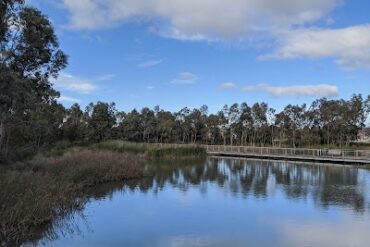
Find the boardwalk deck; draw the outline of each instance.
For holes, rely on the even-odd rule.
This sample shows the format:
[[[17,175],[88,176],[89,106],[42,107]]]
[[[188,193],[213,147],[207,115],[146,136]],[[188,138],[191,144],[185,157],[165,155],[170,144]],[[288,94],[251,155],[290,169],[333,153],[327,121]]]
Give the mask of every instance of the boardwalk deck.
[[[302,149],[280,148],[251,147],[241,146],[229,146],[205,145],[208,154],[217,156],[240,157],[264,159],[292,160],[297,161],[323,162],[328,163],[354,164],[365,165],[370,165],[370,151],[360,150],[320,149]]]

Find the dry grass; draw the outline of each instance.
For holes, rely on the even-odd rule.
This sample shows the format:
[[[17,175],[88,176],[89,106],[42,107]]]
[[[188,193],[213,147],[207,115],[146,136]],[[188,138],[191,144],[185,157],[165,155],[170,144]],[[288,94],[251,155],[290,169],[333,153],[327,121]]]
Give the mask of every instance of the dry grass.
[[[140,154],[144,156],[149,158],[160,159],[178,159],[196,157],[206,157],[206,152],[205,148],[195,144],[178,145],[176,144],[158,144],[138,143],[134,143],[122,141],[107,141],[94,145],[94,148],[101,150],[109,150],[119,152],[127,152],[136,154]]]
[[[22,163],[18,163],[0,174],[0,246],[16,246],[20,244],[22,240],[32,238],[33,229],[56,220],[61,217],[65,216],[77,209],[81,209],[85,204],[87,199],[84,195],[84,191],[89,187],[106,182],[117,181],[139,178],[145,176],[144,160],[135,155],[114,152],[83,149],[76,149],[65,155],[57,158],[37,157],[28,162]]]

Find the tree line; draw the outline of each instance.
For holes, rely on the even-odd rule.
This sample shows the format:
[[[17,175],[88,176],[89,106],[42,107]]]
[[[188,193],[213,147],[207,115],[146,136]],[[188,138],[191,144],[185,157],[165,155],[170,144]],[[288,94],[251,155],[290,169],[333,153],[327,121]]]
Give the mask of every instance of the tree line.
[[[96,104],[90,103],[83,112],[78,104],[74,104],[71,108],[66,110],[66,114],[60,129],[62,136],[70,142],[98,142],[111,139],[119,139],[136,142],[159,143],[189,143],[233,145],[276,146],[302,147],[318,145],[324,145],[347,146],[356,141],[359,131],[363,128],[370,110],[370,97],[364,98],[360,95],[354,95],[348,100],[331,100],[324,98],[314,101],[309,107],[305,105],[289,105],[279,112],[272,108],[266,103],[256,103],[250,106],[246,103],[226,105],[216,113],[209,113],[206,105],[199,108],[190,109],[186,107],[177,112],[166,111],[157,106],[152,109],[145,107],[139,111],[135,109],[129,112],[117,111],[114,103],[97,102]]]
[[[59,48],[59,44],[50,20],[36,8],[25,6],[24,0],[1,0],[0,5],[0,160],[15,159],[34,153],[45,147],[51,147],[58,143],[67,143],[80,145],[94,143],[110,139],[119,139],[136,142],[183,143],[194,143],[235,145],[284,146],[298,147],[323,144],[345,146],[356,140],[359,130],[365,126],[365,122],[370,111],[370,96],[355,95],[349,100],[332,100],[324,98],[316,100],[310,105],[289,105],[279,112],[272,108],[266,103],[258,103],[251,105],[244,103],[225,106],[216,113],[209,113],[207,105],[194,109],[184,108],[177,112],[166,111],[159,107],[123,112],[117,110],[114,103],[99,102],[89,104],[83,111],[77,103],[67,109],[57,101],[59,94],[53,87],[50,79],[58,77],[58,73],[68,65],[68,56]]]

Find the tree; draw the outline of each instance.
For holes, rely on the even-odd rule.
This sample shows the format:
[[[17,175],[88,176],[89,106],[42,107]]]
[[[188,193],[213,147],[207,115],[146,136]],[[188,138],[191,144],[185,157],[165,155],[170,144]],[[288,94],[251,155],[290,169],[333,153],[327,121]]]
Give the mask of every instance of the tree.
[[[267,115],[268,109],[269,109],[267,104],[263,102],[264,103],[255,103],[252,107],[252,114],[254,126],[254,132],[252,144],[255,145],[258,143],[261,145],[265,145],[266,141],[266,130],[268,133],[268,126]]]
[[[175,120],[178,124],[180,130],[179,131],[181,136],[181,140],[180,141],[184,143],[189,142],[190,142],[191,128],[191,121],[189,116],[191,111],[190,110],[190,109],[186,107],[182,109],[179,112],[175,113]]]
[[[206,120],[207,131],[206,135],[207,143],[211,144],[212,145],[219,143],[221,143],[222,139],[221,131],[222,125],[224,121],[223,117],[219,112],[217,115],[213,114],[209,115]]]
[[[239,116],[240,118],[239,106],[236,102],[235,104],[231,105],[227,112],[228,126],[229,124],[230,132],[230,145],[233,145],[234,141],[237,137],[235,131],[237,127]]]
[[[170,112],[168,111],[160,110],[157,114],[157,121],[158,123],[157,128],[158,138],[158,142],[162,143],[165,142],[169,142],[173,141],[173,133],[175,126],[175,119],[174,115]]]
[[[55,99],[60,95],[52,87],[50,81],[50,77],[57,77],[59,71],[67,66],[67,56],[59,49],[59,45],[52,26],[48,18],[35,8],[25,7],[24,1],[16,0],[3,0],[0,4],[0,42],[1,46],[0,53],[0,111],[0,156],[7,157],[10,152],[14,152],[19,148],[26,143],[30,143],[26,136],[19,135],[25,129],[39,138],[40,137],[37,133],[39,126],[31,121],[36,121],[46,123],[49,119],[39,119],[42,117],[50,117],[49,113],[57,106]],[[29,149],[37,149],[42,142],[36,141],[34,146]]]
[[[141,137],[143,132],[141,121],[142,117],[141,117],[139,112],[135,109],[130,112],[126,114],[123,120],[119,126],[120,130],[120,131],[123,135],[124,140],[140,142],[143,138]]]
[[[71,142],[74,143],[81,143],[86,141],[87,129],[87,123],[84,118],[84,114],[82,110],[80,108],[79,104],[76,103],[72,105],[70,109],[66,110],[65,118],[62,127],[63,137],[67,139]]]
[[[141,119],[140,121],[142,125],[141,129],[143,130],[142,136],[142,140],[143,142],[147,142],[149,143],[155,135],[156,126],[157,124],[154,111],[146,107],[141,110]]]
[[[305,122],[305,116],[306,106],[304,103],[302,106],[294,105],[290,105],[289,103],[289,105],[285,107],[284,111],[285,119],[285,127],[289,129],[290,131],[291,136],[288,138],[292,141],[292,145],[294,148],[297,147],[297,132],[303,128],[304,120]]]
[[[87,120],[89,132],[89,140],[92,142],[98,142],[112,138],[112,129],[116,123],[116,117],[115,112],[116,114],[115,104],[113,103],[110,104],[101,102],[97,102],[96,104],[90,103],[85,112],[85,116],[89,119]]]

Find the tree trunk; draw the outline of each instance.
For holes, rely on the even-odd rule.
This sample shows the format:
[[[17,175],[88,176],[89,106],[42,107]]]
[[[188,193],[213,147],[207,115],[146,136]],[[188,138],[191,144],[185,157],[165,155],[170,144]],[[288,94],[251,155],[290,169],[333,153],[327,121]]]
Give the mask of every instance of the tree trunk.
[[[240,145],[243,146],[244,146],[244,137],[245,133],[243,129],[242,132],[242,134],[240,140]]]
[[[233,130],[231,127],[230,132],[230,145],[233,146]]]
[[[5,142],[4,144],[5,138],[5,133],[6,135],[5,128],[5,124],[2,120],[0,123],[0,153],[2,153],[2,151],[6,149],[5,146]]]

